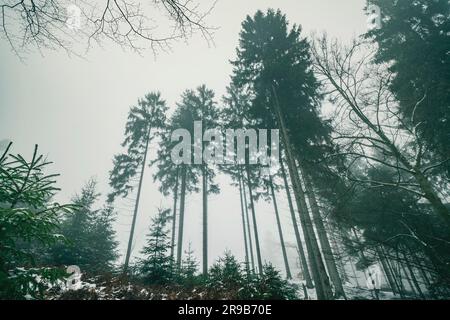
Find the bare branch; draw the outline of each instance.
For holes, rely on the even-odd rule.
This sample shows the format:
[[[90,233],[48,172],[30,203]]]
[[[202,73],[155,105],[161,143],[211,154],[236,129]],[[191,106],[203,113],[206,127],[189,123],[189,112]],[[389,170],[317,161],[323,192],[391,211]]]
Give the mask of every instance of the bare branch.
[[[160,50],[170,49],[171,42],[181,39],[187,39],[198,31],[208,43],[212,40],[212,34],[213,28],[206,26],[205,19],[215,5],[215,1],[209,7],[201,9],[200,5],[190,0],[155,0],[150,2],[135,0],[102,0],[102,7],[85,0],[0,0],[1,22],[0,34],[8,43],[15,55],[22,59],[31,49],[36,49],[43,54],[43,49],[62,49],[69,54],[77,54],[76,45],[87,43],[87,51],[94,42],[100,45],[106,40],[111,41],[139,53],[146,48],[151,48],[155,54]],[[68,24],[74,17],[81,24],[76,28],[71,28]],[[71,8],[76,8],[75,12],[70,12]]]

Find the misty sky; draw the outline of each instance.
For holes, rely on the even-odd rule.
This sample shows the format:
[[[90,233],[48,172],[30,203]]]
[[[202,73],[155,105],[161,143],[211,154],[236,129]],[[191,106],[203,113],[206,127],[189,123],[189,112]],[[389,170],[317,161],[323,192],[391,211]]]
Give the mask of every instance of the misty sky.
[[[331,36],[345,41],[366,32],[366,17],[363,11],[365,0],[245,0],[220,0],[206,22],[219,28],[214,34],[214,45],[206,43],[202,37],[196,36],[187,43],[182,42],[173,44],[171,53],[160,53],[156,58],[150,50],[141,56],[106,42],[103,48],[93,48],[86,54],[86,59],[70,58],[63,52],[44,52],[45,56],[29,55],[24,63],[11,53],[6,41],[0,40],[0,140],[12,140],[14,144],[12,151],[30,158],[34,144],[39,144],[40,151],[53,161],[52,173],[60,173],[58,185],[62,190],[55,200],[68,202],[89,178],[94,177],[99,181],[99,190],[104,196],[108,191],[108,172],[112,167],[112,156],[119,152],[129,108],[148,92],[159,90],[172,109],[183,91],[205,84],[216,92],[216,99],[219,103],[231,76],[230,59],[234,59],[241,23],[248,14],[253,15],[257,9],[279,8],[286,14],[290,22],[302,25],[304,34],[326,31]],[[243,259],[243,240],[238,190],[229,186],[229,178],[220,175],[218,179],[222,192],[218,195],[209,196],[209,260],[210,264],[227,249],[231,250],[239,259]],[[144,242],[151,217],[159,206],[171,207],[172,200],[159,194],[157,184],[153,183],[152,169],[147,169],[138,220],[133,254],[137,255]],[[257,203],[256,208],[263,260],[272,262],[284,271],[272,204]],[[185,248],[190,241],[197,257],[201,258],[201,193],[186,196]],[[118,217],[116,228],[120,242],[120,253],[124,254],[131,221],[132,209],[131,202],[123,201],[117,205]],[[279,194],[279,205],[286,241],[294,246],[295,240],[287,204],[284,194]],[[296,273],[298,269],[295,247],[291,246],[288,250],[292,270]],[[151,157],[156,153],[157,144],[150,147]]]

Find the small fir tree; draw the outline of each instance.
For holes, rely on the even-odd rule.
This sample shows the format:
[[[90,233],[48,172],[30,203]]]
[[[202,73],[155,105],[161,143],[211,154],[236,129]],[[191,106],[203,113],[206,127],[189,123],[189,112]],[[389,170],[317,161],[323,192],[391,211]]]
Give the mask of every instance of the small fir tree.
[[[170,255],[170,239],[167,224],[171,218],[171,211],[168,209],[162,209],[160,208],[156,217],[152,218],[152,223],[149,234],[147,236],[147,241],[146,245],[141,252],[145,257],[139,261],[139,269],[145,283],[155,285],[162,285],[170,283],[173,279],[173,263],[172,258]]]

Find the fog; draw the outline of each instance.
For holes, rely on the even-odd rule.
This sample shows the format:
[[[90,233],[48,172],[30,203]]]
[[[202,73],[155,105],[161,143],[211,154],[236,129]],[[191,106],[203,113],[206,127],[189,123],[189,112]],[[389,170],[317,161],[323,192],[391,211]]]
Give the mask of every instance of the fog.
[[[119,152],[129,108],[149,91],[160,91],[172,110],[183,91],[204,84],[215,91],[217,100],[220,104],[232,70],[229,60],[234,59],[241,23],[248,14],[253,15],[258,9],[279,8],[286,14],[290,22],[302,25],[304,35],[325,31],[331,36],[346,41],[366,31],[366,17],[363,11],[365,0],[336,1],[332,0],[251,0],[245,1],[219,0],[215,8],[207,18],[206,23],[218,27],[213,34],[214,43],[209,43],[198,34],[186,42],[174,42],[170,52],[161,52],[155,56],[150,50],[141,55],[122,49],[117,44],[105,42],[103,48],[94,47],[85,55],[85,59],[67,56],[65,52],[48,52],[29,54],[23,63],[13,54],[5,41],[0,42],[0,140],[13,140],[13,151],[29,158],[32,154],[34,144],[38,144],[41,153],[54,163],[51,167],[52,172],[62,174],[58,179],[58,186],[62,189],[55,199],[60,202],[68,202],[90,177],[97,178],[103,198],[108,192],[108,173],[112,168],[112,156]],[[220,195],[210,195],[209,208],[209,265],[227,249],[243,261],[244,252],[239,195],[239,190],[230,186],[230,178],[220,174],[217,179],[221,189]],[[146,168],[132,256],[136,257],[144,243],[150,220],[157,207],[171,207],[172,199],[162,196],[152,178],[153,168]],[[272,204],[260,201],[256,205],[257,218],[260,235],[263,260],[272,262],[284,271],[281,250],[277,233],[275,216]],[[202,203],[200,194],[188,194],[186,202],[184,246],[191,242],[197,258],[201,258],[201,217]],[[294,235],[285,194],[281,193],[277,196],[286,240],[291,267],[296,275],[298,268]],[[124,256],[132,217],[133,202],[132,198],[117,203],[118,216],[116,227],[120,253]],[[155,156],[158,146],[156,142],[150,146],[150,158]]]

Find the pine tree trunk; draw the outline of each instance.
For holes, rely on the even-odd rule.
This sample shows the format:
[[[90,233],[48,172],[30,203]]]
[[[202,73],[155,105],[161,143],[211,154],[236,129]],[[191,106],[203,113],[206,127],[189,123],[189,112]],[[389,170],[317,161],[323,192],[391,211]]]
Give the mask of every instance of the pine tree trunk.
[[[392,275],[380,250],[379,247],[376,247],[375,249],[377,253],[379,260],[383,268],[385,276],[394,295],[398,294],[398,290],[395,283]]]
[[[177,166],[177,172],[175,185],[174,194],[174,202],[172,226],[171,245],[170,251],[170,255],[174,260],[174,253],[176,232],[176,228],[177,208],[178,193],[179,175],[179,169]]]
[[[287,279],[292,279],[292,277],[289,265],[284,239],[279,214],[278,207],[274,190],[273,184],[272,177],[270,177],[269,185],[271,192],[276,218],[281,247],[282,249],[283,258],[285,266]]]
[[[247,224],[248,241],[249,241],[250,254],[252,269],[253,272],[255,272],[255,262],[253,248],[253,243],[251,230],[250,221],[250,217],[248,211],[248,207],[246,191],[244,177],[243,179],[242,171],[239,172],[241,172],[240,176],[242,181],[242,188],[243,194],[244,206]]]
[[[360,253],[360,257],[362,260],[364,265],[367,265],[368,260],[364,252],[364,248],[360,247],[359,251]],[[356,229],[353,227],[352,226],[352,231],[355,237],[357,243],[360,244],[361,242],[357,233]],[[365,276],[365,272],[363,272],[364,274]],[[366,279],[367,281],[367,276]]]
[[[318,300],[326,300],[333,299],[333,294],[327,273],[321,256],[320,251],[314,232],[311,219],[309,215],[306,203],[305,196],[298,172],[293,153],[291,149],[291,145],[288,133],[284,123],[284,119],[279,106],[274,86],[273,91],[275,99],[275,110],[280,127],[282,140],[285,148],[287,161],[290,177],[291,177],[295,196],[300,216],[300,221],[302,226],[306,244],[313,278],[314,280]]]
[[[412,267],[408,258],[404,252],[403,255],[406,265],[410,275],[410,277],[412,281],[417,292],[421,299],[425,300],[426,299],[422,291],[415,275]]]
[[[393,275],[394,273],[396,280],[397,278],[398,285],[404,298],[405,296],[406,298],[407,293],[402,274],[402,264],[400,263],[400,259],[398,250],[396,250],[396,259],[391,261],[387,260],[387,263],[391,265],[391,270],[393,270]],[[395,262],[396,266],[394,264]]]
[[[294,164],[289,164],[290,175],[295,177],[293,184],[301,225],[302,226],[309,259],[309,263],[314,281],[318,299],[323,300],[333,299],[333,295],[330,282],[322,259],[320,251],[309,214],[302,185],[301,185],[298,173],[295,169],[296,165]]]
[[[297,244],[298,251],[301,265],[302,265],[303,274],[306,284],[307,288],[314,288],[311,277],[305,254],[305,253],[299,231],[296,217],[293,205],[289,186],[286,172],[283,163],[283,159],[280,159],[281,171],[287,196],[291,217]]]
[[[437,297],[432,289],[432,285],[429,276],[424,268],[424,266],[420,260],[417,254],[415,253],[409,248],[410,253],[412,257],[413,257],[419,271],[422,279],[426,286],[428,293],[432,299],[436,299],[439,297]]]
[[[249,191],[250,207],[251,207],[253,223],[255,240],[256,251],[259,273],[262,274],[263,270],[262,260],[261,256],[258,232],[256,220],[256,216],[253,199],[252,193],[252,189],[250,175],[249,165],[247,164],[246,163],[246,168],[248,183],[247,183]]]
[[[203,198],[203,275],[207,275],[208,269],[208,211],[207,202],[208,200],[207,171],[204,164],[202,167],[202,176],[203,184],[202,188]]]
[[[350,261],[350,267],[351,267],[354,278],[355,278],[356,286],[358,288],[360,287],[359,278],[356,273],[356,271],[353,261]]]
[[[181,184],[181,189],[180,210],[180,214],[178,234],[177,257],[177,265],[178,269],[180,269],[182,260],[182,252],[183,238],[183,234],[185,209],[185,205],[186,185],[187,171],[185,165],[182,165],[181,176],[182,179]]]
[[[314,192],[312,184],[311,179],[300,164],[300,168],[305,184],[307,197],[309,201],[310,206],[313,218],[314,224],[316,228],[320,244],[328,272],[335,289],[335,297],[338,298],[342,297],[345,298],[345,294],[341,280],[337,269],[336,264],[325,227],[322,219],[316,198]]]
[[[326,231],[328,236],[329,236],[331,248],[334,254],[335,259],[339,275],[343,284],[349,282],[349,276],[348,276],[346,267],[344,263],[344,260],[341,253],[342,252],[338,242],[340,238],[340,227],[338,226],[338,230],[332,229],[331,228],[331,227],[326,225]]]
[[[340,230],[336,235],[333,235],[333,232],[328,229],[327,234],[331,236],[331,242],[332,250],[333,250],[335,254],[339,254],[341,251],[337,238],[340,234]],[[338,266],[338,270],[343,282],[348,282],[349,280],[344,263],[342,257],[339,257],[337,260]]]
[[[382,245],[379,249],[382,257],[382,260],[385,262],[387,269],[391,275],[392,279],[394,283],[398,293],[402,299],[405,297],[404,287],[400,284],[400,279],[399,281],[398,276],[395,271],[386,254],[385,250],[383,246]]]
[[[411,280],[410,276],[409,276],[407,271],[405,267],[405,264],[400,261],[401,271],[403,271],[404,276],[407,281],[412,293],[417,298],[419,297]]]
[[[249,262],[249,256],[248,243],[246,227],[245,214],[243,197],[242,188],[242,180],[241,175],[239,170],[239,175],[238,179],[239,181],[239,185],[240,203],[241,207],[242,223],[244,240],[245,250],[245,261],[247,273],[249,272],[250,267]]]
[[[401,279],[399,279],[398,274],[395,273],[392,266],[389,262],[390,261],[385,260],[389,270],[391,271],[391,274],[397,289],[397,291],[402,299],[406,298],[405,297],[405,289],[404,287]]]
[[[143,179],[145,170],[147,156],[150,138],[151,127],[149,127],[147,133],[145,150],[143,156],[143,160],[141,166],[141,170],[136,200],[133,216],[130,233],[128,244],[125,261],[123,273],[126,274],[128,270],[129,263],[132,249],[132,245],[137,217],[139,205]]]
[[[366,256],[362,247],[359,251],[360,251],[360,256],[362,260],[364,265],[367,265],[369,261]],[[366,281],[366,282],[370,279],[375,286],[375,283],[372,277],[372,275],[370,269],[368,269],[367,272],[369,276],[368,278],[365,271],[364,273],[363,271]],[[355,237],[356,241],[358,244],[361,243],[359,239],[358,235],[355,228],[353,227],[352,226],[352,230]],[[375,297],[378,301],[379,299],[379,294],[378,289],[374,288],[373,293],[374,291]]]
[[[410,249],[409,250],[409,251],[412,257],[413,257],[419,271],[420,271],[421,277],[423,280],[428,289],[431,287],[431,282],[428,275],[427,274],[426,269],[425,271],[424,266],[420,260],[417,254],[415,253]]]

